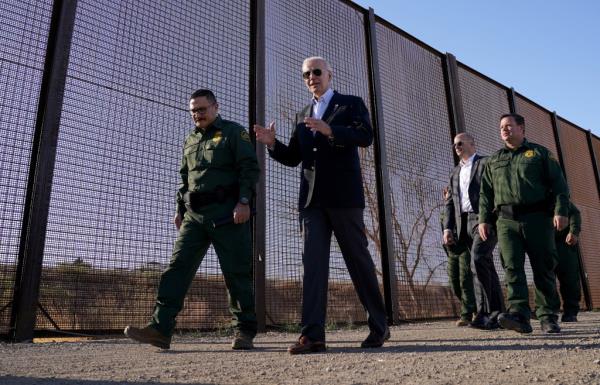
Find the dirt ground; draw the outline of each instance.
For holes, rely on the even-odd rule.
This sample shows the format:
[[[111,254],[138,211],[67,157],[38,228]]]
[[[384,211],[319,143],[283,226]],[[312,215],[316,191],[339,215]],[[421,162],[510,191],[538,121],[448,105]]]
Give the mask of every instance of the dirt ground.
[[[562,324],[563,332],[558,335],[542,334],[537,321],[533,321],[534,331],[531,335],[523,336],[511,331],[482,331],[454,326],[453,320],[406,324],[393,327],[391,340],[381,349],[364,350],[357,347],[368,332],[365,327],[353,330],[328,331],[328,352],[293,357],[286,353],[286,348],[297,338],[296,334],[271,332],[257,336],[255,350],[244,352],[230,350],[230,338],[211,335],[189,335],[176,337],[169,352],[121,339],[108,339],[76,342],[12,344],[0,343],[0,385],[58,385],[193,384],[509,384],[600,384],[600,313],[582,313],[577,324]]]

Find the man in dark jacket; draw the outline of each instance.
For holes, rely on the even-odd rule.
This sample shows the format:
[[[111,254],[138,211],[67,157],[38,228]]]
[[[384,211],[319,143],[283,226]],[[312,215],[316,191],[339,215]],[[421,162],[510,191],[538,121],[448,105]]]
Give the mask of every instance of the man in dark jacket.
[[[287,146],[275,139],[275,130],[273,122],[267,129],[255,124],[256,140],[268,146],[270,156],[286,166],[295,167],[301,163],[301,180],[299,198],[299,209],[304,242],[303,264],[304,268],[303,287],[302,326],[301,336],[296,344],[289,347],[289,354],[311,353],[326,350],[324,328],[325,324],[331,235],[335,235],[359,298],[368,314],[370,333],[360,346],[364,348],[380,347],[389,336],[384,305],[377,281],[374,264],[368,249],[363,214],[365,204],[358,148],[370,146],[374,138],[367,108],[360,97],[338,94],[329,87],[333,72],[328,64],[321,56],[304,59],[301,76],[312,95],[311,103],[296,115],[295,127]]]
[[[480,236],[478,230],[478,222],[480,185],[486,158],[477,154],[474,138],[469,133],[459,133],[454,139],[453,147],[460,160],[450,176],[450,194],[446,200],[443,242],[446,246],[454,245],[466,247],[470,250],[472,263],[475,269],[476,276],[475,285],[475,293],[477,304],[477,313],[470,325],[475,328],[486,329],[493,329],[498,328],[497,317],[504,309],[503,297],[498,276],[493,263],[493,251],[497,240],[494,232],[484,241]],[[454,238],[452,229],[456,229],[458,239]]]

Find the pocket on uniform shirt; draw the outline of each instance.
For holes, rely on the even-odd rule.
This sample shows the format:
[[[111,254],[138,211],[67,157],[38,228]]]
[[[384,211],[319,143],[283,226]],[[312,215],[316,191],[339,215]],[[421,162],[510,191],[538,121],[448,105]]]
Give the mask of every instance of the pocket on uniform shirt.
[[[227,159],[226,154],[226,149],[221,147],[212,146],[204,148],[203,156],[205,161],[209,163],[213,166],[217,166],[225,164]]]
[[[506,167],[508,167],[510,162],[508,161],[497,161],[490,164],[490,167],[495,170],[496,169],[500,169]]]
[[[537,180],[542,176],[543,172],[542,160],[538,158],[532,158],[528,159],[523,159],[518,167],[522,170],[524,176],[528,178],[528,179]]]
[[[198,145],[192,145],[185,148],[184,149],[184,156],[188,164],[188,167],[193,167],[193,163],[194,165],[197,160],[198,152]]]

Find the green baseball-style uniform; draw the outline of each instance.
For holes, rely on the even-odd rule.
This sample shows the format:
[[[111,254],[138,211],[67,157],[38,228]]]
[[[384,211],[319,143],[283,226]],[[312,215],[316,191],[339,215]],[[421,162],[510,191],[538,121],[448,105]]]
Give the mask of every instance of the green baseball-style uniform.
[[[507,287],[507,298],[510,312],[519,313],[528,320],[531,315],[528,296],[528,290],[524,266],[526,252],[529,257],[536,289],[535,293],[536,313],[539,320],[556,320],[559,304],[554,270],[557,258],[552,217],[552,207],[554,207],[554,215],[568,216],[569,199],[568,188],[559,164],[547,148],[526,140],[516,149],[503,148],[490,157],[486,165],[481,183],[479,223],[493,224],[496,213],[498,217],[496,225]]]
[[[471,268],[471,258],[470,251],[463,242],[462,244],[442,245],[448,258],[447,265],[447,270],[448,276],[453,292],[460,302],[461,306],[461,311],[460,318],[470,322],[473,314],[476,310],[473,279],[473,274]],[[444,227],[443,212],[440,219],[442,224],[442,231]],[[454,240],[459,238],[454,233]]]
[[[237,203],[251,198],[259,175],[259,169],[255,151],[247,131],[240,125],[217,116],[214,122],[203,132],[197,128],[189,134],[185,141],[180,169],[181,181],[177,196],[177,210],[184,215],[168,269],[161,276],[156,305],[150,325],[166,336],[172,336],[175,325],[175,318],[182,308],[185,295],[211,243],[218,257],[228,291],[230,310],[233,316],[233,324],[241,331],[254,336],[257,331],[252,276],[252,260],[250,223],[235,224],[231,221],[219,226],[214,225],[230,218]]]
[[[566,229],[556,232],[555,238],[558,256],[558,263],[555,270],[559,283],[560,292],[563,304],[563,315],[576,316],[579,311],[579,305],[581,297],[580,268],[580,264],[577,245],[568,245],[565,241],[568,234],[571,233],[576,236],[579,236],[581,225],[581,217],[580,212],[574,204],[570,201],[569,208],[569,225]]]

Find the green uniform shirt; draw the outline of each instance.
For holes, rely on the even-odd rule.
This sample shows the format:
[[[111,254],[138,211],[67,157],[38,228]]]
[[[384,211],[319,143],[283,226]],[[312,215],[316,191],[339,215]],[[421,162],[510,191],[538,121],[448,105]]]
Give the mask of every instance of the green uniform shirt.
[[[186,137],[180,169],[181,180],[177,195],[177,203],[179,212],[185,211],[183,197],[186,191],[197,192],[213,192],[218,185],[224,187],[239,183],[239,197],[251,199],[260,172],[254,147],[251,142],[248,132],[240,125],[234,122],[221,119],[220,114],[211,125],[203,132],[196,128]]]
[[[547,201],[550,207],[553,201],[555,205],[555,215],[568,216],[569,204],[569,196],[568,187],[558,162],[548,149],[540,145],[529,142],[525,139],[521,146],[514,150],[505,147],[489,157],[485,167],[481,183],[479,215],[479,223],[493,223],[493,210],[501,205],[528,205]]]

